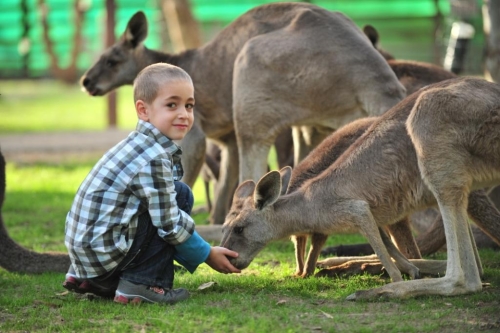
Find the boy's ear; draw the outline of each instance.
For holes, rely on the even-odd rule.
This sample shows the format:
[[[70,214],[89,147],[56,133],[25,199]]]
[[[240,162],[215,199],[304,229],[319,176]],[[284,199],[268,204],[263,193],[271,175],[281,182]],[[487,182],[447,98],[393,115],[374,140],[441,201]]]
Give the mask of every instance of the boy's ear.
[[[145,102],[141,100],[137,100],[135,104],[135,106],[138,118],[144,121],[149,121],[149,115],[148,117],[147,107]]]

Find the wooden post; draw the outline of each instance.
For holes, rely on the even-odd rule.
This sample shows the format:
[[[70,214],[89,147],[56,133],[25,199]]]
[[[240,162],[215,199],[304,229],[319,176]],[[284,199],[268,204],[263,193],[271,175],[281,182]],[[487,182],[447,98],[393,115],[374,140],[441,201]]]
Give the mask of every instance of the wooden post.
[[[500,0],[485,0],[483,7],[483,17],[484,31],[486,38],[485,76],[486,79],[500,84],[500,9]]]
[[[175,52],[180,52],[185,50],[199,47],[202,44],[200,31],[196,20],[191,11],[191,6],[189,0],[163,0],[161,4],[162,4],[163,13],[168,27],[169,35]]]
[[[106,0],[106,48],[109,47],[115,43],[115,20],[116,4],[114,0]],[[108,94],[107,99],[107,104],[108,128],[117,128],[117,93],[115,89]]]

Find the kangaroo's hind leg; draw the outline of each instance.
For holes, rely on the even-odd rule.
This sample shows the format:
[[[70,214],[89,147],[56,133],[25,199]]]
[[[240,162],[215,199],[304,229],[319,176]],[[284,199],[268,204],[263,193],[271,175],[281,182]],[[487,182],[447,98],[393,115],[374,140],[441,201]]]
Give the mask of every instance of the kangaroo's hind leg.
[[[420,278],[419,269],[408,260],[399,250],[394,244],[383,228],[379,228],[380,234],[388,252],[395,261],[398,268],[403,272],[408,274],[412,279],[416,279]]]

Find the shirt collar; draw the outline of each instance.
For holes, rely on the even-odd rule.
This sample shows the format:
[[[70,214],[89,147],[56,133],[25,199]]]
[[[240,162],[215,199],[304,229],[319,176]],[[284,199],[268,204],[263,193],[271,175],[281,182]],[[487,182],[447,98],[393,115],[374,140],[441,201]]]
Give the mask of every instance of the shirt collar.
[[[136,127],[136,131],[149,137],[153,139],[164,148],[166,152],[175,155],[181,155],[182,153],[181,147],[176,144],[170,139],[159,131],[155,126],[148,122],[139,119]]]

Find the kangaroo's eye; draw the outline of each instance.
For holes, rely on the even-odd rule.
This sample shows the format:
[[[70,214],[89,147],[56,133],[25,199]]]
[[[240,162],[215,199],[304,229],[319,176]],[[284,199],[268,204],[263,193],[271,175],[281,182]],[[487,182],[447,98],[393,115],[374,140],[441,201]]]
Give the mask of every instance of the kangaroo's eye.
[[[117,61],[111,59],[107,59],[105,63],[106,66],[112,68],[110,67],[114,67],[117,63]]]
[[[239,235],[243,233],[244,228],[242,227],[235,227],[234,230],[235,233]]]

